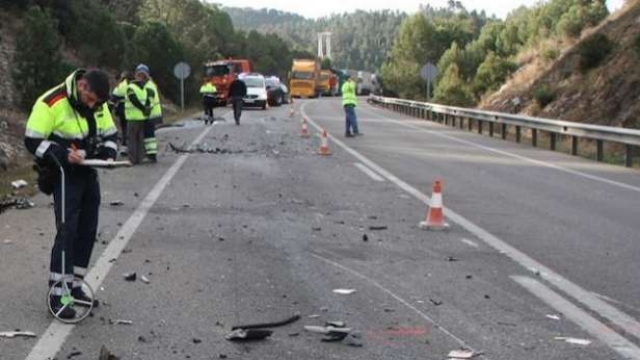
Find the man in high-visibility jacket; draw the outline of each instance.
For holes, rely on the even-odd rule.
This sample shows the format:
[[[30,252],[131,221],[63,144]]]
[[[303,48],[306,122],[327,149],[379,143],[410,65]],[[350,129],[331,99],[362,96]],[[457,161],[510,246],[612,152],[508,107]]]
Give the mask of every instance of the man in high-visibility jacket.
[[[207,78],[203,84],[200,89],[200,93],[203,97],[203,103],[205,118],[205,124],[213,124],[214,118],[213,108],[214,108],[217,92],[216,87],[211,83],[210,78]]]
[[[26,124],[25,145],[29,152],[35,155],[39,174],[38,185],[45,194],[53,193],[57,232],[51,255],[49,287],[57,283],[49,300],[52,310],[62,318],[71,319],[77,315],[74,307],[62,305],[63,281],[71,290],[71,297],[85,302],[91,300],[74,280],[74,276],[81,278],[86,274],[97,232],[99,207],[101,198],[97,170],[81,165],[84,159],[115,159],[117,155],[117,130],[106,103],[110,94],[109,75],[100,70],[86,70],[79,69],[69,75],[63,83],[49,90],[37,99]],[[60,165],[65,171],[65,186],[63,192]],[[63,250],[65,255],[65,270],[61,269]]]
[[[127,123],[124,110],[125,106],[125,100],[126,92],[128,84],[133,78],[129,71],[123,71],[120,76],[118,85],[114,88],[112,94],[111,101],[114,105],[115,110],[115,114],[118,118],[120,123],[120,127],[122,138],[122,146],[125,147],[127,143]]]
[[[137,70],[134,75],[134,80],[129,83],[127,89],[127,94],[125,100],[125,114],[128,124],[128,151],[130,161],[134,164],[138,164],[142,162],[145,152],[146,143],[145,142],[145,123],[149,122],[153,106],[153,102],[155,97],[155,92],[149,84],[148,67],[146,73],[143,68],[139,71]]]
[[[350,75],[344,83],[341,88],[342,96],[342,102],[345,112],[345,125],[346,123],[345,137],[359,136],[363,134],[359,132],[355,108],[357,103],[356,92],[356,85],[352,78]]]
[[[143,75],[146,79],[146,88],[150,95],[151,107],[151,111],[148,118],[144,124],[144,148],[146,157],[152,162],[157,162],[157,158],[158,148],[157,139],[155,135],[155,125],[162,123],[162,111],[159,93],[157,86],[151,77],[148,66],[141,64],[136,67],[136,73]]]

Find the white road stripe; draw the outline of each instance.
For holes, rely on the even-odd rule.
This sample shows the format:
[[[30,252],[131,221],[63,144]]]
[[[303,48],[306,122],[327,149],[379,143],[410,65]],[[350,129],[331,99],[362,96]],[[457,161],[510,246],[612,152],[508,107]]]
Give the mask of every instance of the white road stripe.
[[[383,182],[386,180],[377,174],[372,170],[364,165],[360,163],[354,163],[355,166],[371,178],[376,181]]]
[[[412,305],[402,298],[372,279],[352,269],[314,253],[311,253],[312,256],[327,263],[364,280],[365,280],[392,297],[402,304],[416,313],[425,320],[433,325],[434,327],[453,339],[462,347],[477,352],[469,344],[449,331],[426,314]],[[480,356],[487,359],[484,355]]]
[[[529,256],[448,208],[445,214],[450,221],[457,224],[498,251],[504,254],[528,270],[535,269],[541,277],[601,316],[605,317],[631,335],[640,339],[640,323],[630,316],[595,296],[591,293],[540,263]],[[329,133],[332,141],[343,149],[387,179],[426,205],[429,205],[429,197],[356,151],[346,145]],[[304,103],[300,111],[308,118],[310,124],[319,130],[321,128],[306,113],[304,109],[308,103]]]
[[[155,203],[163,191],[182,166],[188,157],[188,155],[181,155],[168,170],[138,206],[135,211],[110,242],[95,264],[84,278],[93,289],[98,289],[104,279],[113,265],[114,264],[108,261],[119,256],[151,208]],[[54,358],[75,326],[66,324],[53,320],[29,354],[25,360],[41,360]],[[190,144],[193,146],[201,141],[209,132],[214,127],[208,127]]]
[[[511,278],[541,300],[549,305],[562,314],[566,318],[570,320],[592,335],[597,338],[626,359],[640,360],[640,348],[623,337],[585,311],[574,305],[540,282],[528,277],[522,276],[511,276]]]
[[[598,176],[589,174],[544,161],[534,159],[524,156],[515,154],[487,146],[478,144],[474,142],[457,138],[456,137],[439,132],[428,130],[415,125],[406,123],[406,121],[402,121],[390,119],[389,121],[405,127],[411,128],[423,132],[439,137],[495,153],[545,167],[551,168],[559,171],[611,185],[636,192],[640,192],[640,187],[608,179]],[[380,116],[368,110],[363,110],[377,116]]]
[[[464,238],[462,238],[461,241],[466,244],[470,246],[475,248],[479,248],[479,245],[475,242],[471,240]]]

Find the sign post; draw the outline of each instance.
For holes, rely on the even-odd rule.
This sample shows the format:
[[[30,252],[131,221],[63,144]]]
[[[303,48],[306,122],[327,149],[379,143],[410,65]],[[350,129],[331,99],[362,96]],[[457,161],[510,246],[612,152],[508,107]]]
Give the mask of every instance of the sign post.
[[[184,80],[189,77],[191,70],[189,66],[186,62],[180,62],[175,65],[173,70],[174,76],[180,80],[181,105],[181,110],[184,111]]]
[[[427,101],[431,101],[430,100],[431,83],[435,80],[439,73],[438,69],[435,65],[428,61],[420,70],[420,74],[422,79],[426,80],[426,93]]]

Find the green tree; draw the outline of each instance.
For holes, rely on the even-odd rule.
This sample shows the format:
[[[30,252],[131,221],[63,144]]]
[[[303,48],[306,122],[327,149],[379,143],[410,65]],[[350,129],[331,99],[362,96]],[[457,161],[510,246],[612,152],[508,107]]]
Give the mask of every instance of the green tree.
[[[491,51],[481,65],[480,65],[473,81],[472,87],[475,94],[478,98],[487,91],[493,91],[499,89],[500,87],[508,77],[516,68],[517,65],[505,59],[501,58]]]
[[[14,80],[20,93],[20,106],[25,110],[29,109],[42,93],[56,84],[62,82],[64,77],[60,52],[61,40],[58,34],[56,21],[48,11],[33,6],[24,15],[24,24],[17,34],[21,44],[14,55],[15,68],[13,74]]]
[[[461,79],[459,69],[457,65],[453,62],[445,71],[441,79],[436,86],[434,94],[434,101],[442,104],[467,107],[475,105],[475,99],[468,85]]]

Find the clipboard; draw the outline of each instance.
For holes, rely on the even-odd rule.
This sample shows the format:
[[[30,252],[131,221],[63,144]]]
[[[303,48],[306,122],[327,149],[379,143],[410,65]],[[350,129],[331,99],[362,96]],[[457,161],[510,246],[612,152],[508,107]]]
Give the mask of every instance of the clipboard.
[[[96,159],[86,159],[78,165],[93,167],[104,168],[110,168],[129,167],[133,164],[129,161],[111,161]]]

